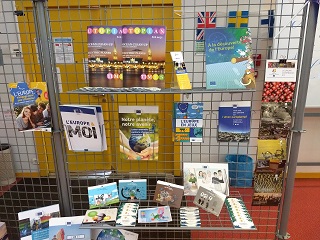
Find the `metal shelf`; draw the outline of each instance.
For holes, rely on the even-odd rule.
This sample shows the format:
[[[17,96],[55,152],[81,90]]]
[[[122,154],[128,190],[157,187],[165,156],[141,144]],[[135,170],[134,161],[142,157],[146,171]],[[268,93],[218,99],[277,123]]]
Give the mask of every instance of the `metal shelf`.
[[[136,223],[136,226],[116,226],[115,223],[116,222],[104,223],[82,224],[80,228],[89,229],[115,229],[138,230],[146,230],[150,231],[155,230],[176,230],[186,231],[190,230],[209,231],[254,231],[258,228],[252,229],[235,229],[232,224],[229,213],[225,205],[224,205],[219,216],[219,217],[200,208],[201,227],[180,227],[180,218],[179,209],[171,207],[172,222],[163,223]],[[135,203],[139,203],[139,209],[147,208],[152,207],[161,206],[151,200],[141,200],[139,201],[134,201]],[[181,206],[185,206],[196,207],[193,203],[194,196],[184,196]],[[230,191],[230,197],[241,198],[240,192],[236,191]],[[148,196],[153,196],[154,191],[148,191]],[[112,208],[117,206],[109,206]]]
[[[206,93],[237,93],[250,92],[254,92],[257,90],[253,89],[235,89],[231,90],[217,89],[207,89],[204,87],[198,87],[188,90],[184,90],[172,88],[161,89],[147,88],[115,88],[91,87],[83,87],[85,88],[80,88],[72,91],[68,91],[67,93],[72,94],[93,94],[97,95],[112,94],[183,94]]]

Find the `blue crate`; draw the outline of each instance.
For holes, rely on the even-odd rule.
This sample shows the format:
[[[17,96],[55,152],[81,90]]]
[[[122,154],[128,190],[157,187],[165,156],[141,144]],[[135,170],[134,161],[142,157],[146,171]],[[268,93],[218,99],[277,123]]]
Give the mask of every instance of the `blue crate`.
[[[231,154],[226,156],[226,162],[228,162],[229,171],[230,185],[230,186],[243,187],[252,187],[253,173],[253,160],[250,156],[246,155],[235,155]]]

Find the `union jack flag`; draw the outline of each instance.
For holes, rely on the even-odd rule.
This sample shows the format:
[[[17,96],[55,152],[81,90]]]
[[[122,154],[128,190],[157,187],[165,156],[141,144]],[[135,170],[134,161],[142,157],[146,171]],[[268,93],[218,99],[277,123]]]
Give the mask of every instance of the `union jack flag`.
[[[198,30],[200,28],[215,28],[216,26],[216,12],[198,12],[198,17],[197,26]]]
[[[196,40],[201,41],[199,40],[204,40],[204,29],[197,29],[196,32]]]

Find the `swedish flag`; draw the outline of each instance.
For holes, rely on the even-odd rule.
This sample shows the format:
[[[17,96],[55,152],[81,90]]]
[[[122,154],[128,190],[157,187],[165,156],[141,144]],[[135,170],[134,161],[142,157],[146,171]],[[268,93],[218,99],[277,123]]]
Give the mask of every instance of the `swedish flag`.
[[[228,23],[228,27],[237,27],[235,28],[244,27],[248,27],[248,19],[249,11],[230,11],[229,14]]]

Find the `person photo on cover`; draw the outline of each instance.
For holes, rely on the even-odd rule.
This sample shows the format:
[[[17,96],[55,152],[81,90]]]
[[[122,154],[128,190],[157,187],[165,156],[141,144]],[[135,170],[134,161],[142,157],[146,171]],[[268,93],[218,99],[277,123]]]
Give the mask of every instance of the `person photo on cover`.
[[[34,116],[34,122],[36,123],[36,127],[44,125],[43,124],[44,118],[43,119],[42,109],[40,106],[41,110],[38,109],[40,108],[36,105],[30,105],[30,107]]]
[[[51,119],[51,110],[50,105],[48,102],[45,108],[42,113],[45,120]]]
[[[21,112],[16,119],[16,123],[19,131],[21,131],[35,128],[36,126],[36,124],[34,120],[34,116],[30,107],[29,106],[25,106],[22,110]]]

